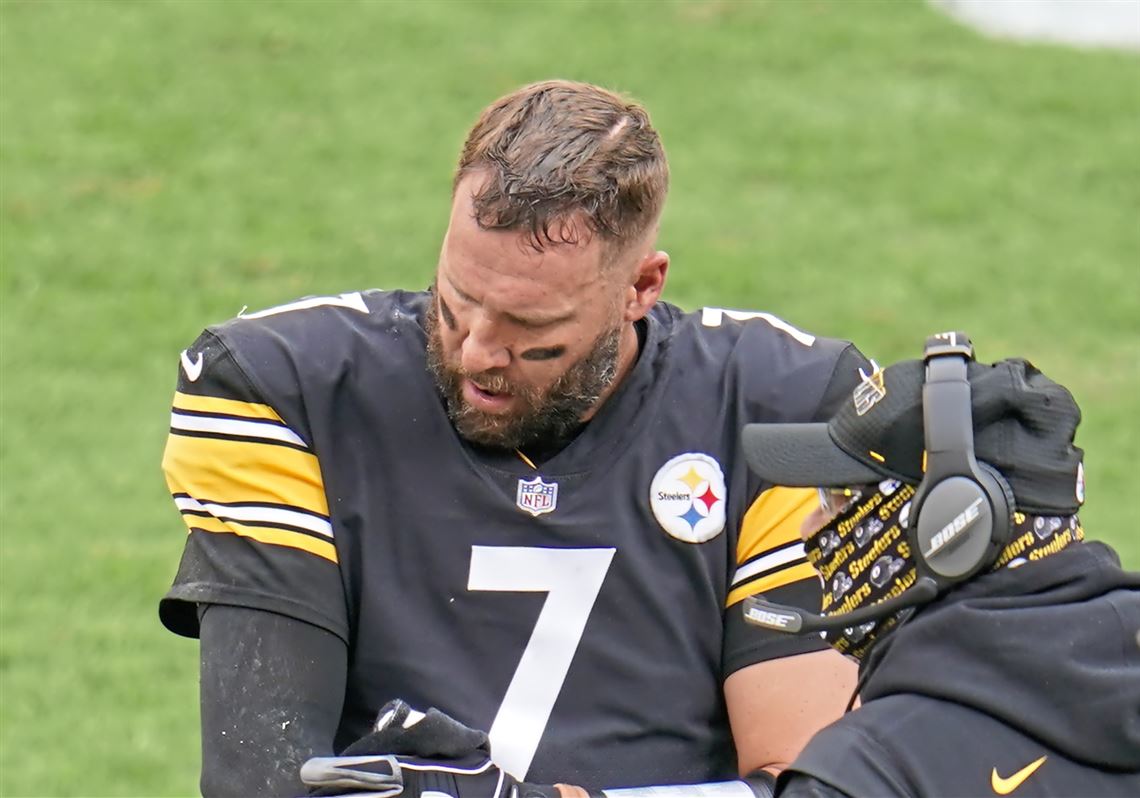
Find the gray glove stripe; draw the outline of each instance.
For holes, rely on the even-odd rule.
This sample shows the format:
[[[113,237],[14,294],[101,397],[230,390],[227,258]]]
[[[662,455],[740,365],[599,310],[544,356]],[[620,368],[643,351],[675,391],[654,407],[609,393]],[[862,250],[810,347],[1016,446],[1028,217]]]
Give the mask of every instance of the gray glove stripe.
[[[402,789],[402,780],[399,773],[401,767],[393,755],[381,756],[331,757],[317,757],[309,759],[302,765],[300,773],[303,782],[311,786],[332,787],[390,787],[394,785],[398,788],[396,794]],[[354,765],[380,763],[387,763],[390,768],[390,773],[380,773],[354,769]]]

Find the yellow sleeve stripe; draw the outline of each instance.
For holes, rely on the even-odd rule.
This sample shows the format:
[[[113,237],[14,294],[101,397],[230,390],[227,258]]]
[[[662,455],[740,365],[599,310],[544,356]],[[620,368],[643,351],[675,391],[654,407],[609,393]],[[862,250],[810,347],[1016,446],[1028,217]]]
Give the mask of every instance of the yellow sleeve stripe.
[[[225,534],[233,534],[266,544],[294,548],[319,556],[334,563],[338,562],[336,550],[333,544],[299,532],[262,526],[250,526],[234,521],[222,521],[216,518],[192,515],[183,515],[184,520],[191,531]]]
[[[268,405],[214,397],[202,396],[176,392],[173,402],[174,410],[220,413],[257,419],[265,419],[281,422],[283,421],[273,408]]]
[[[805,518],[818,504],[817,492],[812,488],[774,487],[760,494],[746,513],[743,520],[737,546],[737,563],[741,564],[772,549],[791,543],[799,543],[801,539],[800,528]]]
[[[288,447],[268,443],[170,434],[168,438],[162,465],[171,494],[185,493],[201,501],[224,503],[243,503],[258,502],[290,506],[325,516],[329,514],[319,463],[314,454]]]
[[[768,489],[759,495],[745,514],[737,544],[737,570],[725,606],[730,606],[748,597],[808,578],[818,578],[814,570],[804,559],[801,538],[801,526],[804,519],[819,504],[815,489],[782,487],[778,486]]]
[[[726,602],[726,606],[731,606],[750,596],[761,594],[787,585],[807,579],[820,580],[813,566],[806,562],[800,562],[752,582],[744,584],[730,592]]]

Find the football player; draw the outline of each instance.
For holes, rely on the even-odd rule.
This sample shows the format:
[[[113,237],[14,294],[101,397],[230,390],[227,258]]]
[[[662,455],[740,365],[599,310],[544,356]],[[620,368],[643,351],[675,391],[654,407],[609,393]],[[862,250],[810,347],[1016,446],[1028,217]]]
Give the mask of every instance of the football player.
[[[825,420],[850,396],[870,364],[850,343],[810,335],[771,315],[709,308],[690,314],[660,300],[670,260],[655,244],[669,176],[660,139],[641,105],[592,85],[553,80],[524,87],[487,107],[469,134],[454,178],[452,208],[433,284],[427,291],[364,291],[304,299],[211,326],[184,352],[162,468],[189,533],[176,579],[159,607],[165,626],[201,642],[202,792],[212,795],[290,794],[303,789],[298,770],[306,759],[339,753],[375,728],[379,710],[394,700],[441,711],[470,729],[487,730],[494,767],[527,783],[569,782],[590,789],[726,781],[749,775],[760,790],[822,726],[840,716],[854,684],[854,668],[821,640],[793,638],[744,624],[739,603],[757,593],[816,612],[821,585],[805,558],[798,528],[817,495],[764,483],[747,469],[738,439],[743,423]]]

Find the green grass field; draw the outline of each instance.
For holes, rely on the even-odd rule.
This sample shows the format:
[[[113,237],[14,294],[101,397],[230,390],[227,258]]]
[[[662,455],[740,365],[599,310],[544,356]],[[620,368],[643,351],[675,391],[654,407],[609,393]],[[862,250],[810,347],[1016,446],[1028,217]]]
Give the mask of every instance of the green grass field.
[[[449,203],[450,171],[467,128],[485,103],[525,82],[555,76],[590,80],[632,93],[648,104],[671,157],[673,181],[661,242],[674,258],[667,298],[689,308],[705,304],[768,310],[814,332],[851,338],[880,362],[918,355],[925,334],[950,327],[970,331],[984,360],[1023,354],[1070,387],[1085,411],[1078,439],[1087,451],[1089,533],[1116,543],[1130,567],[1140,567],[1140,545],[1128,505],[1140,426],[1140,58],[984,40],[916,2],[501,3],[261,2],[11,2],[0,2],[0,334],[2,338],[0,497],[3,554],[0,578],[0,795],[193,795],[198,764],[196,646],[161,629],[155,607],[173,575],[185,535],[158,469],[180,350],[207,324],[298,296],[367,287],[425,286],[432,273]]]

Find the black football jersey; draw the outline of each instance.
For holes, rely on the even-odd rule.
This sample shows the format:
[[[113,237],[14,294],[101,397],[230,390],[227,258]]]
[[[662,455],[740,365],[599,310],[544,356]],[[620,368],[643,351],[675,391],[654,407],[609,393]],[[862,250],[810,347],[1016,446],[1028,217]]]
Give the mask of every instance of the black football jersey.
[[[808,335],[767,314],[711,309],[689,314],[660,302],[643,322],[639,360],[612,396],[569,445],[535,467],[516,454],[482,450],[457,436],[425,363],[427,292],[372,291],[306,299],[212,326],[184,353],[162,468],[189,533],[178,574],[159,611],[165,626],[182,635],[197,636],[196,603],[223,603],[273,611],[322,627],[347,642],[350,668],[337,748],[367,732],[380,705],[397,696],[420,708],[434,706],[490,734],[495,761],[514,776],[537,782],[565,781],[591,787],[700,782],[736,777],[736,761],[722,691],[723,679],[744,665],[822,648],[819,638],[796,638],[744,625],[739,602],[753,594],[818,610],[820,583],[804,557],[798,525],[816,500],[814,491],[765,486],[747,469],[738,439],[744,423],[823,420],[848,398],[867,362],[850,343]]]

